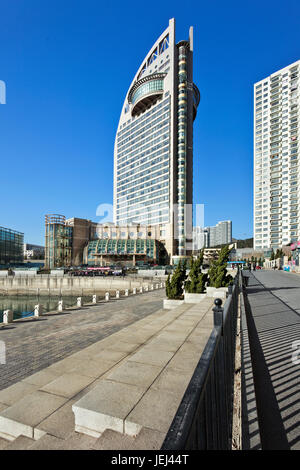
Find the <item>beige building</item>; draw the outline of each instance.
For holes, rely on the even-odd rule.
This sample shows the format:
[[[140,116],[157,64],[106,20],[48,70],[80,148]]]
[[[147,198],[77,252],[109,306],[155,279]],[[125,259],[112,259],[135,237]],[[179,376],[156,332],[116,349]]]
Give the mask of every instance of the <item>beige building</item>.
[[[76,266],[87,264],[93,266],[102,266],[114,264],[134,265],[139,262],[168,264],[169,260],[163,243],[159,241],[160,234],[158,225],[146,226],[139,224],[133,224],[121,226],[117,226],[113,223],[99,224],[86,219],[76,218],[66,219],[64,215],[52,214],[46,216],[45,267],[50,268]]]

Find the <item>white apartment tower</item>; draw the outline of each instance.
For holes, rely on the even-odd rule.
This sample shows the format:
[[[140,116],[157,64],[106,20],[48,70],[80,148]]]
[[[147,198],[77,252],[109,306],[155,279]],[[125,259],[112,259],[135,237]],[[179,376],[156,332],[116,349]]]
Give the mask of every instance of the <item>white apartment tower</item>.
[[[159,226],[160,240],[164,242],[170,257],[185,257],[188,253],[187,246],[188,238],[192,239],[193,155],[193,121],[196,117],[200,94],[193,82],[193,27],[189,28],[189,39],[175,43],[175,20],[171,19],[168,27],[160,36],[148,52],[135,74],[124,100],[116,136],[114,155],[114,222],[118,225],[135,223]]]
[[[297,61],[265,78],[254,85],[254,250],[270,248],[276,249],[291,242],[299,240],[300,236],[300,212],[299,208],[300,172],[298,153],[298,148],[300,135],[298,122],[299,118],[300,94],[300,83],[299,79],[300,61]]]

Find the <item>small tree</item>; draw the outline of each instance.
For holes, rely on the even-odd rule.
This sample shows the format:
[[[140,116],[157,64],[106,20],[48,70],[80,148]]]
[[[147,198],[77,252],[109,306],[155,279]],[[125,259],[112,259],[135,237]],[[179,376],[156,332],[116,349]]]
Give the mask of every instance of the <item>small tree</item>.
[[[201,272],[201,268],[203,263],[204,251],[203,249],[200,253],[199,257],[195,260],[191,257],[191,266],[189,274],[189,279],[185,283],[185,289],[187,293],[201,293],[205,292],[205,288],[208,278],[207,274]]]
[[[209,276],[208,285],[214,287],[218,288],[223,287],[227,287],[232,281],[232,276],[227,274],[227,264],[229,257],[230,250],[228,246],[224,246],[220,251],[218,259],[215,261],[213,261],[208,273]]]
[[[184,283],[186,279],[186,265],[185,261],[182,266],[180,260],[172,276],[172,278],[170,278],[170,273],[168,276],[166,283],[166,294],[168,299],[172,299],[179,300],[183,298],[183,289]]]

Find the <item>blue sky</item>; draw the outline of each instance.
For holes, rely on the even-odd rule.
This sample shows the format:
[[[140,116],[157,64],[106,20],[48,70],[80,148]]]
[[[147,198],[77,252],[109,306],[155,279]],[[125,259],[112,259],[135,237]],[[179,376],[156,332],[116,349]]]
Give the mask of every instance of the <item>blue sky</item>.
[[[194,128],[194,203],[205,203],[205,225],[212,225],[221,220],[231,219],[233,223],[233,237],[244,238],[252,236],[252,157],[253,83],[300,58],[300,5],[298,0],[272,1],[176,1],[153,2],[127,1],[102,2],[98,0],[0,0],[0,80],[5,81],[7,88],[7,104],[0,106],[0,165],[1,190],[0,225],[25,232],[25,242],[44,244],[44,214],[57,213],[97,220],[96,209],[100,203],[112,203],[113,151],[115,134],[124,97],[138,67],[155,40],[168,25],[169,18],[176,17],[176,40],[188,39],[188,27],[194,25],[194,80],[201,92],[201,100]]]

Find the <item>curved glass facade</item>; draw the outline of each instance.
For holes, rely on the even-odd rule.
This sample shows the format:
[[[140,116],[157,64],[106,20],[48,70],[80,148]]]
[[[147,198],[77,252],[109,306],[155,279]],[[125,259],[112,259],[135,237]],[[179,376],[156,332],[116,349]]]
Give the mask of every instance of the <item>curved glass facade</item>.
[[[163,92],[163,80],[159,79],[161,80],[155,80],[149,81],[139,86],[136,91],[132,94],[131,102],[134,104],[144,96],[145,96],[154,92],[158,91]]]

